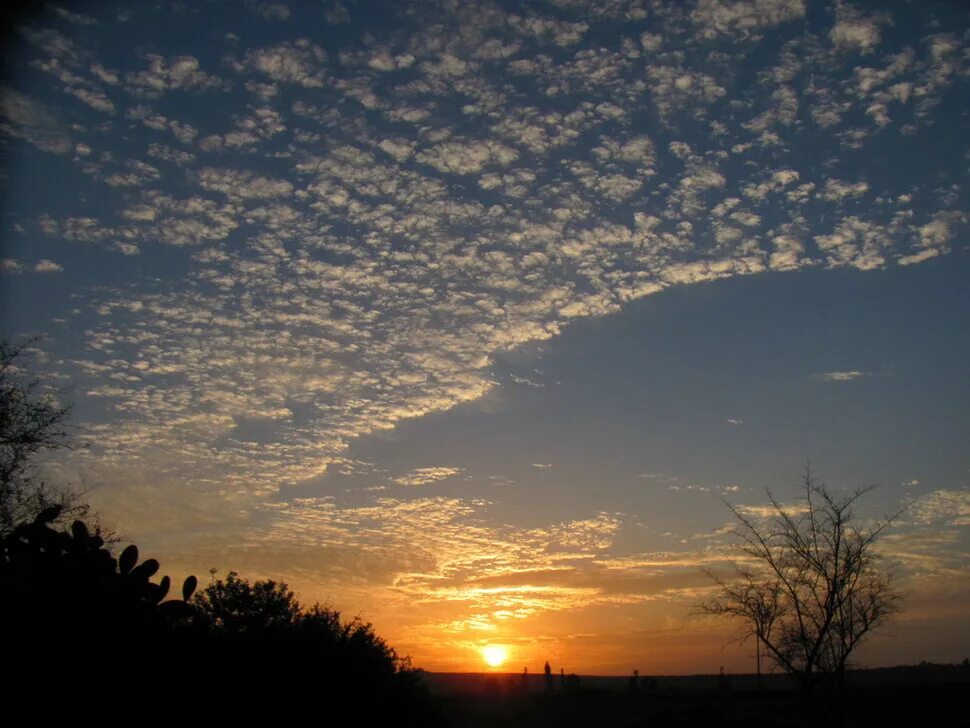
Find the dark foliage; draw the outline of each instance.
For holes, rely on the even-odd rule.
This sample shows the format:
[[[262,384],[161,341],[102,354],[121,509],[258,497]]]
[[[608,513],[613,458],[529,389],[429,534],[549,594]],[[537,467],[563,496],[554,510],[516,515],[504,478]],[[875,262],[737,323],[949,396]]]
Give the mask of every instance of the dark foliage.
[[[8,695],[28,694],[42,688],[57,696],[37,707],[43,724],[90,713],[151,726],[172,721],[172,712],[147,710],[147,701],[177,701],[183,722],[286,724],[435,725],[436,719],[419,675],[361,620],[342,621],[338,612],[321,607],[302,608],[284,584],[268,581],[249,582],[232,572],[194,596],[196,577],[185,579],[179,598],[165,600],[171,588],[168,576],[153,581],[160,567],[154,558],[139,562],[138,548],[129,545],[116,559],[99,536],[91,534],[84,523],[76,520],[68,531],[54,526],[60,509],[53,506],[0,538],[0,642],[8,674],[4,684]],[[141,711],[135,719],[129,712],[135,702]]]
[[[8,534],[15,525],[33,520],[41,512],[54,505],[61,506],[57,516],[82,515],[88,511],[73,493],[51,488],[36,476],[37,457],[41,452],[65,448],[71,444],[68,422],[70,408],[59,403],[59,395],[63,394],[44,383],[40,377],[28,375],[31,339],[20,346],[0,339],[0,534]]]
[[[332,720],[337,724],[380,725],[393,723],[408,725],[434,725],[437,721],[419,671],[415,670],[375,633],[371,624],[355,619],[345,622],[337,611],[318,605],[304,609],[284,583],[267,580],[250,582],[229,571],[225,579],[215,579],[195,596],[196,623],[204,629],[210,650],[208,669],[220,676],[212,685],[214,699],[224,705],[245,706],[238,718],[248,720],[263,711],[262,719],[286,722],[315,722]],[[258,702],[251,700],[254,687],[260,697]]]
[[[170,578],[164,575],[157,583],[150,580],[160,568],[157,560],[149,559],[138,564],[138,549],[131,544],[116,561],[100,536],[91,533],[82,521],[75,521],[68,532],[50,526],[60,514],[60,507],[52,506],[37,515],[32,522],[18,525],[0,541],[0,584],[4,597],[0,602],[2,628],[7,637],[33,646],[33,652],[67,647],[99,650],[144,642],[190,618],[193,610],[184,600],[163,601],[170,589]],[[182,593],[192,594],[188,579]]]

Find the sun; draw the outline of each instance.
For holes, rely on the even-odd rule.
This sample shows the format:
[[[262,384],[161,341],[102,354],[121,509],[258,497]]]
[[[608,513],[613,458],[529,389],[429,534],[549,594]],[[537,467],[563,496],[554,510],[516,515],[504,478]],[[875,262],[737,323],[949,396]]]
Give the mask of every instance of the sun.
[[[508,659],[508,650],[505,646],[492,644],[486,646],[481,649],[481,653],[486,663],[491,667],[499,667]]]

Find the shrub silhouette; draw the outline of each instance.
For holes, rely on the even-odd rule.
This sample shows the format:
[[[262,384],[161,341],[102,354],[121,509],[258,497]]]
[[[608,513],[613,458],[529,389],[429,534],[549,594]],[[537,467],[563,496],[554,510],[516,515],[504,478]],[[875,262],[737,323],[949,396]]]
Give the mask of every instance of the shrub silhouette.
[[[181,598],[167,599],[172,583],[166,575],[155,581],[160,565],[154,558],[139,562],[138,548],[131,544],[116,559],[99,536],[92,534],[84,523],[76,520],[68,531],[53,527],[61,509],[52,506],[0,538],[0,644],[10,673],[5,685],[11,695],[56,685],[57,699],[43,702],[43,721],[77,720],[79,705],[117,712],[119,719],[131,720],[128,704],[133,703],[141,726],[169,723],[172,716],[162,711],[146,711],[144,702],[162,696],[178,701],[180,715],[191,722],[327,723],[348,720],[353,724],[435,725],[438,719],[417,672],[376,634],[372,626],[358,619],[342,622],[339,612],[317,605],[305,610],[283,583],[268,581],[249,582],[232,572],[193,596],[198,580],[189,576],[182,585]]]
[[[76,520],[68,531],[52,527],[62,512],[59,505],[43,509],[32,521],[19,524],[0,538],[0,641],[3,646],[7,678],[4,685],[9,696],[28,695],[40,688],[48,691],[56,686],[56,700],[46,700],[39,705],[41,722],[75,718],[72,711],[103,693],[105,675],[109,675],[120,698],[114,705],[123,707],[125,695],[145,696],[145,684],[151,685],[167,666],[180,664],[188,655],[170,637],[191,621],[193,610],[183,599],[164,601],[170,588],[170,578],[152,581],[160,566],[153,558],[139,564],[137,547],[130,546],[115,560],[100,536],[91,533],[84,523]],[[189,578],[183,586],[183,595],[191,596],[195,578]]]
[[[216,677],[209,682],[210,697],[225,706],[246,706],[239,719],[253,720],[252,690],[258,690],[260,704],[255,711],[268,710],[265,719],[302,722],[339,713],[347,716],[350,723],[365,725],[394,722],[409,725],[434,725],[436,721],[428,695],[420,684],[420,672],[411,668],[408,658],[402,658],[377,635],[371,625],[357,618],[345,622],[338,611],[319,605],[307,608],[301,606],[285,583],[266,580],[251,582],[230,571],[224,579],[215,579],[192,600],[196,623],[202,627],[209,646],[207,670]]]
[[[116,561],[100,536],[91,533],[83,521],[75,520],[69,531],[57,530],[50,525],[60,516],[61,506],[52,506],[42,511],[31,522],[18,525],[0,540],[0,586],[5,597],[0,602],[1,624],[7,638],[29,642],[35,650],[70,645],[78,646],[95,636],[98,644],[129,642],[172,627],[177,621],[190,617],[193,610],[182,600],[163,601],[170,588],[170,579],[166,575],[156,583],[151,580],[159,570],[159,563],[152,558],[138,564],[138,549],[133,545],[127,547]],[[183,586],[183,596],[191,596],[195,581],[191,576]]]
[[[194,601],[200,619],[213,631],[231,633],[249,633],[289,626],[296,622],[301,614],[301,609],[292,592],[288,590],[285,584],[279,584],[273,581],[258,581],[253,584],[239,577],[235,571],[230,571],[225,579],[215,580],[208,587],[197,594]]]

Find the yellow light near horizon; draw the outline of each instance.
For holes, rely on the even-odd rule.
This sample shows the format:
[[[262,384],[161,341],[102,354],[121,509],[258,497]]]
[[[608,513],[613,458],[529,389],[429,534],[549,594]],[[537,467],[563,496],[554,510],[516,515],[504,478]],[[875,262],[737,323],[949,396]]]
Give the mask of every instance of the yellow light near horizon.
[[[486,645],[481,651],[483,657],[486,663],[491,667],[498,667],[505,663],[508,657],[508,650],[505,646],[499,645]]]

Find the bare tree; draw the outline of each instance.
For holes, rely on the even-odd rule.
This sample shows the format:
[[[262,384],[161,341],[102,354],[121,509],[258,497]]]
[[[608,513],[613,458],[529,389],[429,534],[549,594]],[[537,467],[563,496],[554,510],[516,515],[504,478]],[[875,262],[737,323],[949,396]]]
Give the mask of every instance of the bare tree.
[[[45,384],[40,377],[28,374],[25,369],[33,339],[16,346],[4,340],[0,344],[0,533],[7,533],[17,524],[31,519],[50,505],[61,505],[65,518],[87,516],[87,507],[81,503],[77,495],[69,491],[50,487],[36,476],[36,456],[43,451],[70,447],[69,407],[62,405],[58,398],[59,392]]]
[[[901,594],[894,588],[892,572],[882,567],[874,543],[895,519],[899,513],[874,521],[862,522],[852,510],[858,500],[873,488],[861,488],[844,495],[833,494],[816,480],[808,467],[803,478],[804,502],[795,508],[782,506],[770,492],[771,514],[766,524],[735,505],[727,504],[739,523],[735,531],[743,556],[732,579],[706,571],[719,587],[720,596],[698,607],[701,613],[734,617],[741,621],[743,637],[757,639],[759,656],[763,650],[780,667],[792,675],[810,693],[823,684],[841,693],[845,668],[853,652],[872,631],[887,621],[898,609]]]

